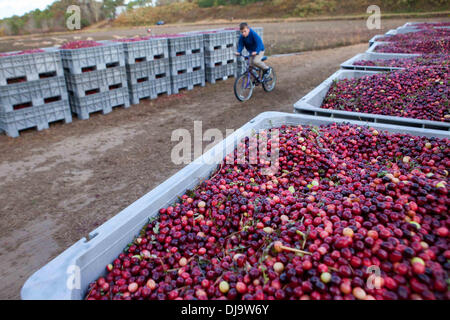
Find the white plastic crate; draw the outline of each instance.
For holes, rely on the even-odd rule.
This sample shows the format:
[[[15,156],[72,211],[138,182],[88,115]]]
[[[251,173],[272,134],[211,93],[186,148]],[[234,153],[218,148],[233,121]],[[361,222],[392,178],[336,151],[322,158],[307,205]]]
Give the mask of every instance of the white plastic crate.
[[[170,76],[170,66],[168,57],[163,59],[160,59],[151,61],[138,63],[131,65],[127,65],[127,76],[129,85],[131,85],[150,80],[154,80],[163,77]]]
[[[362,53],[353,57],[346,61],[341,64],[341,68],[346,69],[358,70],[389,71],[403,69],[405,69],[400,67],[378,66],[370,66],[356,65],[355,62],[363,60],[370,61],[382,60],[401,59],[407,59],[411,58],[420,57],[420,54],[398,54],[392,53],[394,54],[374,53]]]
[[[217,168],[217,163],[223,159],[222,155],[235,148],[242,139],[256,131],[286,125],[325,125],[331,123],[349,123],[360,126],[367,126],[366,122],[343,119],[334,119],[276,112],[267,112],[259,115],[234,132],[203,155],[109,220],[89,234],[89,239],[83,238],[74,244],[27,279],[21,291],[21,299],[62,299],[79,300],[84,298],[87,293],[88,284],[105,274],[105,266],[113,261],[134,238],[149,219],[158,215],[159,209],[174,203],[181,196],[209,177]],[[370,126],[378,130],[386,130],[391,132],[406,133],[414,135],[431,137],[448,138],[448,134],[439,131],[405,127],[371,122]],[[79,270],[81,288],[74,288],[66,286],[72,275],[69,270]]]
[[[178,37],[168,38],[169,54],[170,57],[175,57],[181,55],[187,55],[195,53],[200,53],[204,51],[203,40],[203,35],[194,33],[190,34],[185,34]]]
[[[178,94],[181,89],[193,90],[194,86],[205,86],[205,72],[203,67],[201,70],[194,71],[192,72],[188,72],[174,76],[171,76],[171,80],[172,94]]]
[[[338,118],[345,119],[366,121],[371,123],[392,124],[402,127],[414,127],[418,128],[431,129],[444,132],[444,134],[450,134],[450,123],[446,122],[434,121],[395,116],[337,110],[320,108],[333,82],[344,79],[354,79],[381,73],[377,71],[339,70],[294,104],[294,112],[309,115],[329,117],[334,119]]]
[[[0,57],[0,86],[17,83],[18,81],[22,81],[26,82],[49,78],[50,77],[58,77],[63,76],[63,72],[60,52],[55,48],[42,48],[43,52],[15,55]]]
[[[61,100],[44,105],[21,109],[9,112],[0,112],[0,131],[5,131],[6,134],[11,137],[18,137],[21,130],[27,129],[35,127],[38,131],[48,129],[50,123],[62,120],[66,123],[72,122],[72,117],[68,100]]]
[[[206,81],[213,84],[218,80],[226,80],[230,77],[235,76],[236,72],[236,62],[231,62],[226,64],[225,64],[211,68],[207,67],[206,70]]]
[[[236,35],[235,31],[229,30],[215,30],[215,33],[203,33],[203,38],[205,51],[212,51],[226,47],[234,47],[236,42],[235,41]]]
[[[142,99],[155,99],[161,94],[165,94],[170,95],[172,90],[171,87],[171,80],[170,76],[165,76],[167,77],[147,81],[138,83],[133,85],[129,87],[129,91],[130,99],[131,104],[139,104]]]
[[[103,70],[112,67],[125,66],[125,56],[123,47],[121,43],[116,43],[108,41],[98,41],[104,45],[78,49],[60,49],[63,67],[65,73],[76,74],[80,74],[86,71],[94,71]]]
[[[122,44],[125,56],[125,63],[131,65],[136,63],[147,62],[159,59],[163,59],[168,58],[169,54],[168,42],[167,38],[152,38],[147,40],[126,42],[120,42]]]
[[[67,100],[67,90],[64,76],[60,76],[55,78],[25,82],[13,84],[5,86],[0,86],[0,112],[10,112],[16,109],[44,105],[44,104],[58,100]]]
[[[126,86],[121,88],[91,95],[79,98],[69,96],[69,99],[72,112],[76,114],[78,118],[84,120],[89,119],[91,113],[100,111],[104,114],[110,113],[114,107],[118,107],[121,106],[125,108],[130,107],[130,101],[128,89]]]
[[[218,49],[220,50],[210,51],[205,51],[205,66],[208,67],[212,68],[216,66],[223,65],[229,63],[230,61],[235,62],[236,62],[236,47],[231,47],[233,48]]]
[[[67,89],[70,96],[83,97],[88,95],[102,92],[106,92],[114,88],[127,87],[127,76],[125,66],[121,67],[117,67],[78,74],[66,74]]]
[[[189,54],[180,56],[172,57],[170,59],[170,72],[171,76],[175,76],[184,73],[188,73],[199,70],[204,70],[204,64],[205,66],[204,57],[204,52],[199,52],[201,53]]]

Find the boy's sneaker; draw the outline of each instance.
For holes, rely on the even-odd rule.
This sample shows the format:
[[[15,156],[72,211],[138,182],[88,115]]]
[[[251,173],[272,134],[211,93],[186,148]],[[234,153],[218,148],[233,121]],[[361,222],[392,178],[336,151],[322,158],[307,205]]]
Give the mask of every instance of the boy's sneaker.
[[[266,80],[267,77],[270,73],[272,69],[270,66],[269,68],[264,71],[263,76],[263,80]]]

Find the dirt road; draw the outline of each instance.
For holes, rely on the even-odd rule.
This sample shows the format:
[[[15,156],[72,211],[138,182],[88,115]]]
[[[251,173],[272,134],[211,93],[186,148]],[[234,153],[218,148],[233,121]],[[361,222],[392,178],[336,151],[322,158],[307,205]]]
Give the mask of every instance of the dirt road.
[[[366,42],[375,35],[385,33],[390,29],[395,28],[411,20],[404,18],[396,18],[392,19],[382,19],[381,30],[368,30],[365,20],[337,20],[315,21],[267,22],[251,24],[264,27],[264,40],[266,47],[266,54],[271,54],[315,50]],[[0,38],[0,52],[7,51],[12,51],[43,47],[58,46],[67,41],[92,39],[93,40],[106,40],[147,35],[147,28],[151,27],[154,34],[171,33],[224,27],[237,26],[239,22],[218,24],[213,26],[203,25],[173,25],[137,27],[133,28],[89,30],[81,32],[77,31],[61,34],[49,35],[45,34],[17,37]],[[413,21],[443,21],[449,18],[420,18]]]
[[[74,120],[72,124],[57,124],[46,130],[39,132],[30,129],[16,139],[0,135],[0,299],[17,299],[22,285],[30,275],[72,244],[169,177],[182,167],[172,164],[170,157],[171,148],[177,143],[171,141],[171,131],[184,127],[193,133],[193,121],[203,120],[203,130],[218,128],[225,135],[225,129],[236,129],[258,114],[265,111],[279,111],[292,112],[294,102],[300,98],[336,70],[341,62],[366,49],[368,44],[360,44],[337,49],[307,52],[301,55],[272,58],[269,62],[277,71],[279,80],[276,90],[268,94],[258,87],[251,101],[244,103],[237,102],[232,91],[234,79],[203,87],[197,87],[192,91],[185,91],[181,94],[144,102],[127,110],[118,109],[107,115],[95,115],[85,121]]]

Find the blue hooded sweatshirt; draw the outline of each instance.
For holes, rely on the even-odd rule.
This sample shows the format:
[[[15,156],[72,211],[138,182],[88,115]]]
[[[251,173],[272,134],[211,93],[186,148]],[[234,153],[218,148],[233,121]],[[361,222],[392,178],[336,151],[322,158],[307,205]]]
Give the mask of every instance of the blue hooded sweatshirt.
[[[263,42],[259,35],[252,29],[250,28],[249,36],[245,37],[241,34],[239,39],[238,46],[238,53],[242,53],[243,48],[245,47],[249,53],[256,52],[258,55],[260,52],[265,50]]]

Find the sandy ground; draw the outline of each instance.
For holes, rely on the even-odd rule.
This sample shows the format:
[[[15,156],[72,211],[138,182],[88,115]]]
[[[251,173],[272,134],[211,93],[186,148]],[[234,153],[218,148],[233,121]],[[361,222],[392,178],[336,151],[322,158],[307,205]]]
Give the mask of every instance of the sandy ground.
[[[245,103],[238,102],[233,95],[233,79],[183,92],[179,95],[165,96],[156,100],[146,101],[127,110],[118,109],[107,115],[96,114],[86,121],[75,120],[70,124],[55,124],[45,131],[26,130],[17,140],[0,135],[0,299],[18,299],[23,282],[34,272],[71,245],[172,175],[182,167],[172,164],[170,157],[171,149],[177,142],[171,142],[172,131],[184,127],[193,133],[193,121],[203,120],[203,130],[218,128],[225,135],[225,129],[236,129],[263,111],[277,111],[292,112],[293,104],[337,69],[340,63],[366,49],[368,44],[360,44],[341,48],[307,52],[299,55],[271,58],[268,63],[275,68],[279,78],[276,90],[267,94],[258,86],[251,100]]]
[[[365,20],[294,21],[288,22],[256,22],[251,25],[264,27],[264,40],[267,54],[281,53],[314,50],[354,44],[366,42],[375,35],[384,33],[391,29],[398,27],[411,20],[404,18],[396,18],[392,19],[382,19],[381,30],[368,30]],[[113,29],[88,30],[81,32],[77,31],[51,35],[34,35],[18,37],[10,37],[0,38],[0,52],[7,51],[12,51],[42,47],[59,46],[65,42],[76,40],[106,40],[147,35],[147,28],[151,27],[154,34],[171,33],[176,33],[195,30],[201,30],[224,27],[236,27],[239,22],[218,24],[211,26],[200,24],[153,26]],[[413,21],[448,21],[448,18],[420,18]]]

